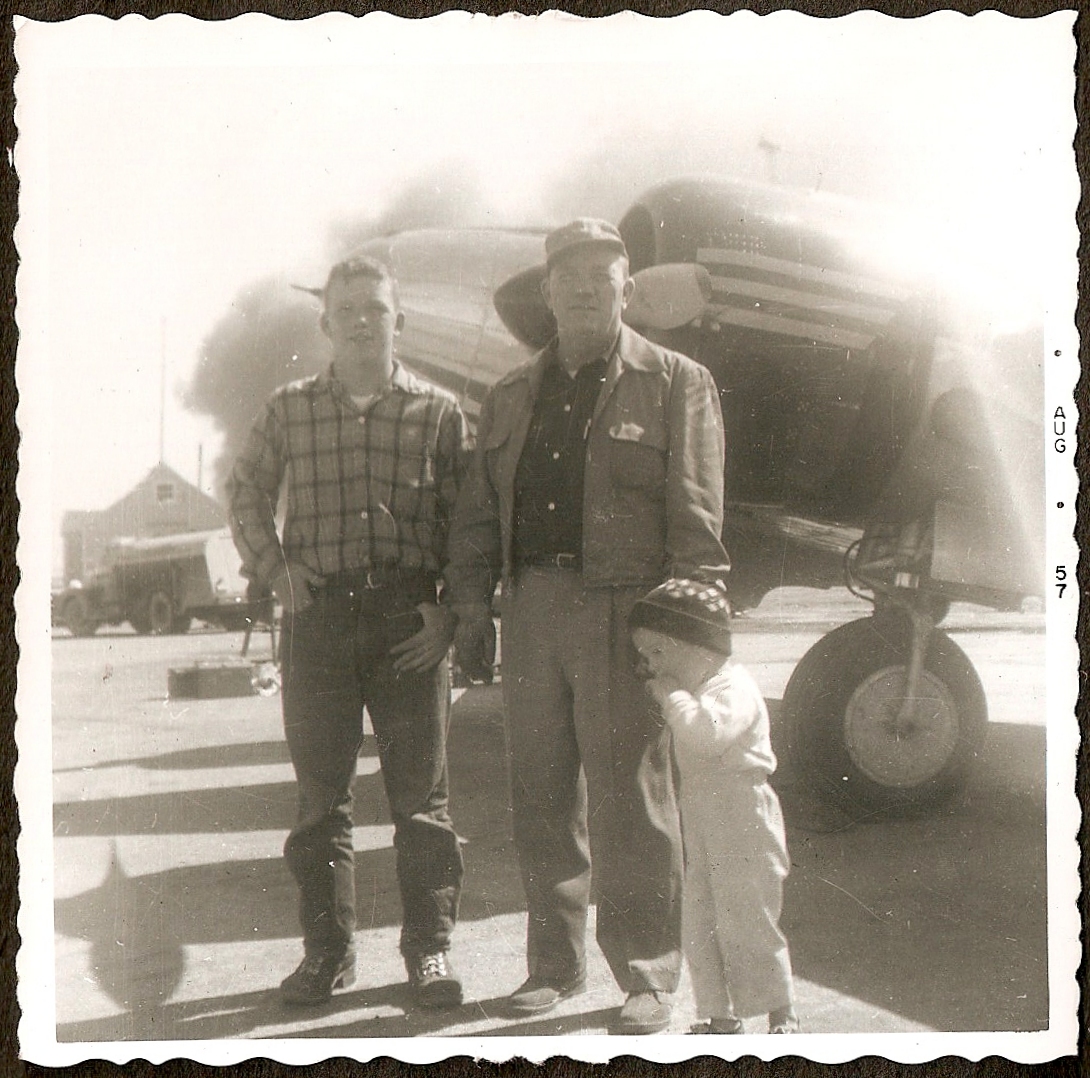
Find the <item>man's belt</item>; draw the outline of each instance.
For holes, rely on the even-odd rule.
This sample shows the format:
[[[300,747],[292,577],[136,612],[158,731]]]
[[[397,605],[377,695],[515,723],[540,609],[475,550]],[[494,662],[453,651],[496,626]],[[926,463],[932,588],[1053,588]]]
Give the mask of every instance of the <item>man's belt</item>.
[[[434,587],[437,577],[435,572],[421,568],[405,568],[395,563],[381,563],[374,566],[349,569],[325,575],[320,583],[315,586],[315,591],[340,591],[375,590],[412,584],[428,584]]]
[[[543,567],[576,570],[581,570],[581,555],[570,553],[538,553],[534,552],[523,556],[518,559],[518,567]]]

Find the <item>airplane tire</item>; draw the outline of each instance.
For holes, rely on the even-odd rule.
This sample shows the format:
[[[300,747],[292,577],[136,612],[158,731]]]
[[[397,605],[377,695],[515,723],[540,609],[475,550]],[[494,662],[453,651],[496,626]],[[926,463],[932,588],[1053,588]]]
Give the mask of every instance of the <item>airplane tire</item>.
[[[912,635],[906,617],[882,614],[843,625],[818,641],[798,664],[784,693],[783,722],[790,762],[819,795],[849,811],[911,814],[933,809],[954,795],[962,786],[969,766],[981,754],[987,730],[987,707],[982,685],[967,655],[944,632],[933,630],[916,697],[918,702],[907,728],[897,729]]]
[[[88,600],[81,593],[71,596],[65,603],[62,622],[75,637],[89,637],[94,635],[101,624],[92,617]]]

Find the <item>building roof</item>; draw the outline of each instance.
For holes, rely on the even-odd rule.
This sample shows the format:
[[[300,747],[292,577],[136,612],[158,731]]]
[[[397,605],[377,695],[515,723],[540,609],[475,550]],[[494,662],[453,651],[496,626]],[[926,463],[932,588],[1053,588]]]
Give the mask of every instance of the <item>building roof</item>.
[[[69,510],[64,513],[61,526],[62,533],[82,530],[97,520],[106,519],[124,509],[126,505],[139,498],[145,491],[168,481],[189,497],[191,508],[195,508],[202,519],[193,525],[198,529],[210,526],[218,526],[224,519],[225,511],[218,501],[201,491],[166,463],[160,461],[131,489],[106,508],[95,510]]]

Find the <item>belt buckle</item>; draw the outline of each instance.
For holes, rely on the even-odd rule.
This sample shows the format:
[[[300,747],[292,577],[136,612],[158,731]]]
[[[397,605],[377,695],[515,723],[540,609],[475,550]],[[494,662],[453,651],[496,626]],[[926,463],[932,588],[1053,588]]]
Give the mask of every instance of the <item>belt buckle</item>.
[[[568,553],[558,553],[554,559],[556,567],[560,569],[576,569],[577,555]]]

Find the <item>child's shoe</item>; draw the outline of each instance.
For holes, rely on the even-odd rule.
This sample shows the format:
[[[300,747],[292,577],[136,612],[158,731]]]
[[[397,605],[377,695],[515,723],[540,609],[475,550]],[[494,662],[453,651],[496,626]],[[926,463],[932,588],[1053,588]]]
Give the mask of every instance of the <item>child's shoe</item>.
[[[789,1007],[769,1013],[769,1034],[790,1034],[799,1032],[799,1021],[793,1009]]]
[[[689,1030],[689,1034],[740,1034],[744,1031],[742,1021],[732,1016],[728,1016],[700,1021],[692,1025]]]

